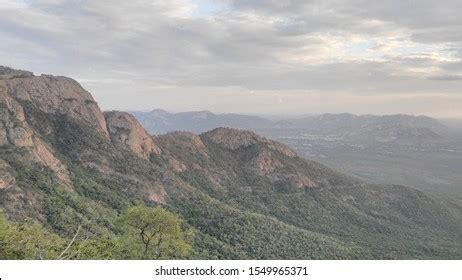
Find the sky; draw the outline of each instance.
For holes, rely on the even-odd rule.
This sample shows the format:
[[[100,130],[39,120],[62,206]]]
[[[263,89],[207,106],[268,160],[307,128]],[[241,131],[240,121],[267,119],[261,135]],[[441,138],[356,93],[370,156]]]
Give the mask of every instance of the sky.
[[[90,91],[104,110],[148,110],[160,108],[175,112],[196,110],[273,115],[334,113],[347,112],[358,114],[422,114],[443,118],[462,118],[462,0],[396,0],[378,1],[356,0],[140,0],[114,0],[110,1],[90,0],[0,0],[0,65],[41,73],[73,77]]]

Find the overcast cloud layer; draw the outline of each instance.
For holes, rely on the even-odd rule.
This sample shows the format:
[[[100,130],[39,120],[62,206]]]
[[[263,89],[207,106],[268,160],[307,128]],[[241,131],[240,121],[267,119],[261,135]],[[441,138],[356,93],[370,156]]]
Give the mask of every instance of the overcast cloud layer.
[[[108,1],[86,0],[36,0],[22,1],[0,0],[0,64],[41,73],[71,76],[79,81],[91,91],[104,109],[145,110],[160,108],[176,111],[207,109],[218,112],[237,112],[259,114],[281,114],[343,112],[384,114],[395,113],[425,114],[440,117],[462,117],[462,0],[397,0],[377,1],[355,0],[315,0],[311,1],[279,0],[150,0],[122,0]]]

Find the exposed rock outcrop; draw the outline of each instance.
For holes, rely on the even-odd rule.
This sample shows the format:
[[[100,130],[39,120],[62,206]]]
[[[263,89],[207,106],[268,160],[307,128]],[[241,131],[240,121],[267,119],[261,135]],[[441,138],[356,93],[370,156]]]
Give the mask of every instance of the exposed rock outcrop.
[[[171,132],[163,135],[155,136],[155,140],[159,143],[165,146],[169,147],[173,145],[179,146],[183,147],[183,155],[189,154],[207,158],[209,158],[208,152],[207,148],[199,135],[189,132],[181,131],[176,132]]]
[[[27,123],[25,119],[24,112],[22,106],[7,94],[5,87],[0,84],[0,146],[10,144],[14,145],[18,147],[29,147],[33,145],[32,138],[32,132]]]
[[[184,163],[174,158],[170,158],[169,161],[169,163],[173,170],[177,172],[183,172],[188,169],[187,168]]]
[[[259,174],[263,176],[267,175],[273,172],[279,168],[283,167],[283,164],[274,158],[269,150],[264,150],[258,154],[252,161],[251,163],[252,165],[254,170]]]
[[[58,77],[47,75],[35,76],[29,72],[14,70],[4,67],[0,67],[0,84],[10,96],[21,102],[28,102],[38,109],[46,113],[53,113],[65,115],[81,120],[99,130],[103,135],[108,136],[105,120],[103,114],[90,93],[83,89],[75,80],[64,77]]]
[[[106,120],[108,129],[112,142],[126,147],[141,157],[147,159],[153,154],[160,154],[161,152],[160,148],[155,143],[153,139],[132,115],[124,112],[114,111],[104,113]]]
[[[165,199],[166,201],[167,194],[165,191],[164,186],[154,186],[147,191],[148,196],[147,198],[149,201],[161,204],[165,204]]]
[[[307,188],[317,187],[318,185],[313,180],[306,176],[301,174],[295,174],[291,175],[288,175],[286,179],[290,182],[294,184],[295,184],[296,187],[300,189]]]
[[[295,157],[296,153],[288,147],[282,144],[275,142],[263,137],[259,136],[253,132],[244,130],[229,128],[218,128],[211,131],[204,134],[204,135],[217,144],[222,146],[231,150],[236,150],[240,148],[245,148],[258,143],[265,144],[268,148],[290,157]]]
[[[52,149],[39,138],[34,135],[34,132],[27,122],[22,105],[8,93],[7,84],[5,78],[10,79],[34,77],[30,72],[12,70],[11,68],[0,67],[0,146],[12,145],[18,148],[23,148],[29,152],[24,155],[29,160],[36,161],[50,168],[62,182],[70,183],[69,173],[66,168],[53,154]]]
[[[298,189],[302,189],[307,188],[316,187],[317,185],[312,179],[303,174],[299,173],[295,173],[288,175],[283,172],[284,164],[275,158],[270,150],[264,149],[255,156],[250,163],[250,167],[255,173],[268,178],[274,182],[285,182],[285,184],[290,184],[294,186]]]
[[[205,153],[207,149],[199,135],[190,132],[186,132],[183,131],[179,132],[173,132],[168,134],[175,138],[182,139],[184,143],[189,143],[189,146],[194,149],[202,152]]]
[[[8,168],[10,167],[4,160],[0,159],[0,190],[5,189],[7,189],[11,187],[15,184],[15,178],[8,172]]]
[[[18,70],[3,66],[0,66],[0,80],[4,79],[21,78],[32,77],[33,75],[33,73],[28,71]]]
[[[31,151],[33,152],[34,158],[43,164],[51,169],[60,180],[67,183],[71,183],[68,170],[53,154],[51,148],[41,140],[35,137],[33,140],[34,145]]]

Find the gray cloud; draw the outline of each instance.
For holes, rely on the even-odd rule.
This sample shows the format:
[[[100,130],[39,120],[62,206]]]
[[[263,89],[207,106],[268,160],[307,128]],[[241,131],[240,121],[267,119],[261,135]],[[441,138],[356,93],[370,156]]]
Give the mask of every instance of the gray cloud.
[[[444,75],[442,76],[437,76],[429,77],[429,79],[437,80],[442,81],[461,81],[462,79],[462,75]]]
[[[0,63],[41,73],[61,74],[75,77],[91,90],[105,108],[126,108],[128,98],[136,97],[145,108],[168,106],[175,110],[195,103],[200,93],[203,109],[222,110],[216,99],[226,95],[227,104],[235,104],[227,110],[240,111],[244,104],[253,104],[256,114],[264,103],[277,111],[286,112],[291,105],[281,106],[281,102],[311,102],[317,101],[328,112],[336,101],[351,95],[361,97],[343,111],[357,112],[369,103],[372,96],[388,96],[398,102],[407,96],[445,99],[460,96],[462,85],[462,18],[458,15],[462,9],[462,2],[454,0],[436,1],[376,1],[354,0],[311,1],[225,0],[220,1],[192,0],[156,0],[112,1],[64,0],[2,1],[0,3]],[[403,111],[425,113],[406,101]],[[175,105],[167,95],[181,97],[183,104]],[[229,100],[230,91],[234,91],[234,101]],[[384,103],[384,110],[395,108]],[[295,94],[296,98],[284,98],[288,95]]]

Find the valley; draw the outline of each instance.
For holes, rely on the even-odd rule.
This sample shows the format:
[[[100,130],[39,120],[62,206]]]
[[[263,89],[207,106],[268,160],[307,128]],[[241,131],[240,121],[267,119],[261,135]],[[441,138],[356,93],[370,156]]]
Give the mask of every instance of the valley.
[[[462,141],[443,142],[417,145],[401,145],[385,144],[377,145],[359,144],[345,141],[341,138],[329,135],[314,135],[298,130],[276,129],[257,129],[258,133],[292,147],[303,157],[323,163],[335,169],[370,182],[390,183],[408,186],[453,198],[462,199],[462,175],[459,170],[462,166]]]

